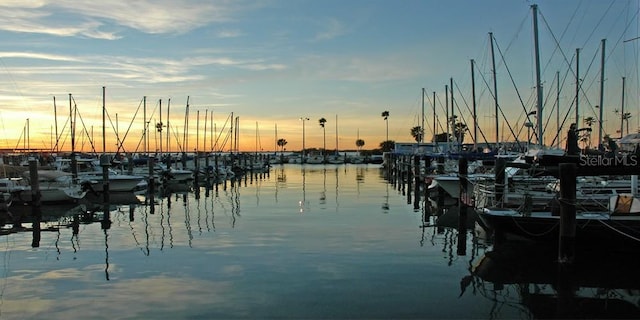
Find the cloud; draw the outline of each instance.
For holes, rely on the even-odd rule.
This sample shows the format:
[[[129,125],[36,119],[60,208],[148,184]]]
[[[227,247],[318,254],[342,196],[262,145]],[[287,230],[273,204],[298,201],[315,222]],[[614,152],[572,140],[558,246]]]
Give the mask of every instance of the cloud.
[[[374,54],[364,55],[356,57],[352,56],[306,56],[298,60],[298,64],[302,69],[307,78],[361,82],[377,82],[399,80],[421,76],[426,71],[416,67],[420,58],[413,53],[398,53],[396,54]]]
[[[42,53],[17,52],[0,52],[0,58],[16,58],[39,59],[44,60],[61,61],[81,61],[75,57]]]
[[[316,41],[333,39],[346,33],[347,31],[342,23],[336,19],[332,18],[324,23],[325,29],[322,31],[317,33],[314,39]]]
[[[180,34],[210,24],[231,21],[235,12],[242,9],[242,1],[219,1],[195,0],[186,2],[166,0],[156,1],[146,0],[136,1],[124,0],[102,1],[81,1],[65,0],[53,1],[43,0],[41,1],[16,1],[4,2],[0,4],[0,18],[4,22],[0,26],[0,30],[24,33],[39,33],[60,36],[81,36],[91,38],[112,40],[121,37],[116,34],[123,27],[131,28],[148,34]]]
[[[221,30],[217,32],[217,36],[220,38],[235,38],[244,35],[241,31],[237,30]]]

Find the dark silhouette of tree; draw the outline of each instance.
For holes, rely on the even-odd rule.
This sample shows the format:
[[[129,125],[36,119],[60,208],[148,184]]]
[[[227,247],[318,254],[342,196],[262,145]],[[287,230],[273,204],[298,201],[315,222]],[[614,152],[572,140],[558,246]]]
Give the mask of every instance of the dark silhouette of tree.
[[[283,153],[284,149],[284,147],[287,143],[286,139],[280,138],[279,140],[278,138],[277,144],[281,149],[281,153]]]
[[[424,131],[422,127],[420,126],[416,126],[412,128],[410,132],[412,137],[419,143],[422,139],[424,135]]]
[[[355,142],[358,149],[360,151],[361,148],[365,145],[365,141],[362,139],[357,139],[356,142]]]
[[[389,141],[388,130],[388,123],[389,111],[385,111],[387,110],[383,111],[381,115],[385,121],[386,123],[386,141]]]
[[[454,140],[458,142],[458,143],[462,143],[464,140],[465,135],[468,128],[467,125],[461,122],[456,122],[453,127],[454,135]]]
[[[381,142],[379,146],[382,152],[389,152],[393,150],[395,146],[395,141],[391,140],[389,140]]]
[[[326,147],[326,130],[325,125],[327,121],[324,117],[323,117],[318,120],[318,121],[323,130],[323,150],[322,152],[323,158],[325,153]]]

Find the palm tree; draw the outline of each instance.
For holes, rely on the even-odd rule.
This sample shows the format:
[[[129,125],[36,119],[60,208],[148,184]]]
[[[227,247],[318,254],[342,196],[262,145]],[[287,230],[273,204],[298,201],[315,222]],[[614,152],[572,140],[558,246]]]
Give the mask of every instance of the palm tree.
[[[322,154],[324,159],[324,156],[326,148],[326,134],[325,123],[328,121],[323,117],[318,120],[319,121],[319,125],[323,128],[323,149]]]
[[[424,134],[424,131],[421,126],[416,126],[412,128],[410,132],[418,144],[421,141]]]
[[[590,116],[591,117],[588,117],[584,118],[584,123],[591,129],[594,123],[595,124],[596,123],[596,119],[595,118]],[[589,131],[583,136],[584,137],[580,140],[586,143],[590,146],[591,142],[591,130],[587,130]]]
[[[284,147],[287,143],[286,139],[280,138],[279,140],[278,138],[277,144],[281,149],[281,154],[283,153]]]
[[[395,146],[395,141],[391,141],[387,140],[389,141],[384,141],[379,144],[379,146],[382,152],[388,152],[392,150]]]
[[[390,140],[389,139],[388,132],[388,123],[389,111],[385,111],[387,110],[383,111],[381,115],[385,121],[386,123],[386,141]]]
[[[356,147],[357,145],[359,152],[364,145],[365,145],[365,141],[362,139],[357,139],[355,143],[356,143]]]

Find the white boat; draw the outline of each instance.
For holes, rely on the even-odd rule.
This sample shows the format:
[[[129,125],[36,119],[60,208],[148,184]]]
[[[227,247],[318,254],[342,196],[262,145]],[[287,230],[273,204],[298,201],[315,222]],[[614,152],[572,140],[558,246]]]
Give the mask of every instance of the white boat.
[[[38,170],[38,181],[40,193],[40,201],[43,203],[53,203],[76,202],[85,197],[87,191],[83,189],[80,185],[73,183],[71,174],[55,170]],[[17,201],[25,203],[32,201],[32,190],[30,184],[29,179],[17,178],[2,178],[0,181],[0,192],[5,193],[11,193],[13,201]],[[29,171],[24,173],[28,175]]]
[[[630,194],[611,195],[607,209],[596,211],[576,211],[575,220],[575,235],[577,243],[590,243],[594,242],[607,243],[617,243],[616,248],[639,246],[640,230],[640,199],[634,197]],[[482,208],[477,211],[484,226],[494,231],[496,235],[502,238],[524,238],[537,241],[558,241],[561,215],[559,209],[545,210],[523,210],[504,208]]]
[[[128,192],[136,190],[144,179],[144,176],[134,175],[120,174],[113,170],[109,170],[108,177],[108,187],[110,192]],[[104,192],[104,181],[102,172],[97,172],[95,173],[84,173],[78,175],[80,183],[88,183],[95,192]]]
[[[306,158],[305,163],[310,164],[323,164],[324,162],[324,156],[319,154],[310,154],[312,155],[307,155]]]
[[[334,164],[344,164],[345,162],[345,157],[338,154],[334,154],[336,155],[331,155],[327,156],[327,163]]]
[[[290,154],[288,158],[288,163],[293,164],[301,164],[302,162],[302,157],[298,154]]]
[[[93,159],[77,159],[78,167],[78,184],[88,184],[94,192],[103,192],[104,182],[102,169],[99,164],[99,160]],[[108,172],[109,192],[129,192],[135,190],[144,178],[142,175],[134,175],[122,174],[108,167]],[[59,168],[70,168],[70,159],[61,159]]]

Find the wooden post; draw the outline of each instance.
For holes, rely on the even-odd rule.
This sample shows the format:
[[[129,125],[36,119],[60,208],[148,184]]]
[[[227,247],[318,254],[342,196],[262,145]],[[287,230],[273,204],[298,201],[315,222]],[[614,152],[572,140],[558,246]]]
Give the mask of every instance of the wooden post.
[[[216,181],[214,182],[216,191],[218,191],[219,182],[220,178],[220,174],[219,169],[220,171],[219,165],[219,161],[218,163],[219,157],[218,159],[218,154],[215,154],[214,157],[214,164],[213,169],[214,177]]]
[[[109,155],[103,153],[100,157],[100,164],[102,168],[103,188],[103,199],[104,203],[108,203],[110,201],[109,192],[109,173],[110,159]]]
[[[420,156],[415,156],[414,159],[414,200],[413,202],[414,206],[413,206],[415,210],[419,209],[420,191],[420,181],[422,178],[420,167]]]
[[[411,157],[410,157],[406,164],[407,180],[406,178],[407,192],[407,204],[411,204],[412,202],[412,191],[413,177],[414,173],[413,171],[411,158],[415,159],[415,155]]]
[[[37,168],[38,164],[37,159],[30,159],[29,163],[30,180],[31,190],[32,221],[33,232],[32,247],[39,247],[40,243],[41,235],[40,225],[41,217],[41,195],[39,187],[38,174]]]
[[[466,239],[467,225],[468,208],[472,205],[468,191],[467,177],[468,171],[468,159],[464,157],[460,157],[458,166],[459,186],[459,195],[458,200],[459,208],[458,231],[458,244],[457,251],[458,255],[466,255]]]
[[[575,163],[562,163],[559,165],[560,185],[560,223],[559,246],[558,257],[560,263],[569,263],[573,262],[575,255],[576,216],[576,171],[577,167]]]
[[[445,170],[444,171],[445,165],[445,158],[441,156],[440,155],[437,159],[437,169],[436,169],[438,174],[443,174]]]
[[[127,171],[129,175],[132,175],[133,173],[133,169],[134,165],[133,156],[131,153],[127,153],[127,157],[128,161],[127,166]]]
[[[155,187],[154,172],[155,158],[153,156],[149,156],[147,161],[148,167],[148,193],[152,195],[155,191]]]
[[[504,197],[505,179],[506,159],[501,157],[496,157],[495,164],[495,202],[497,203],[493,204],[498,207],[502,207],[503,205]]]

